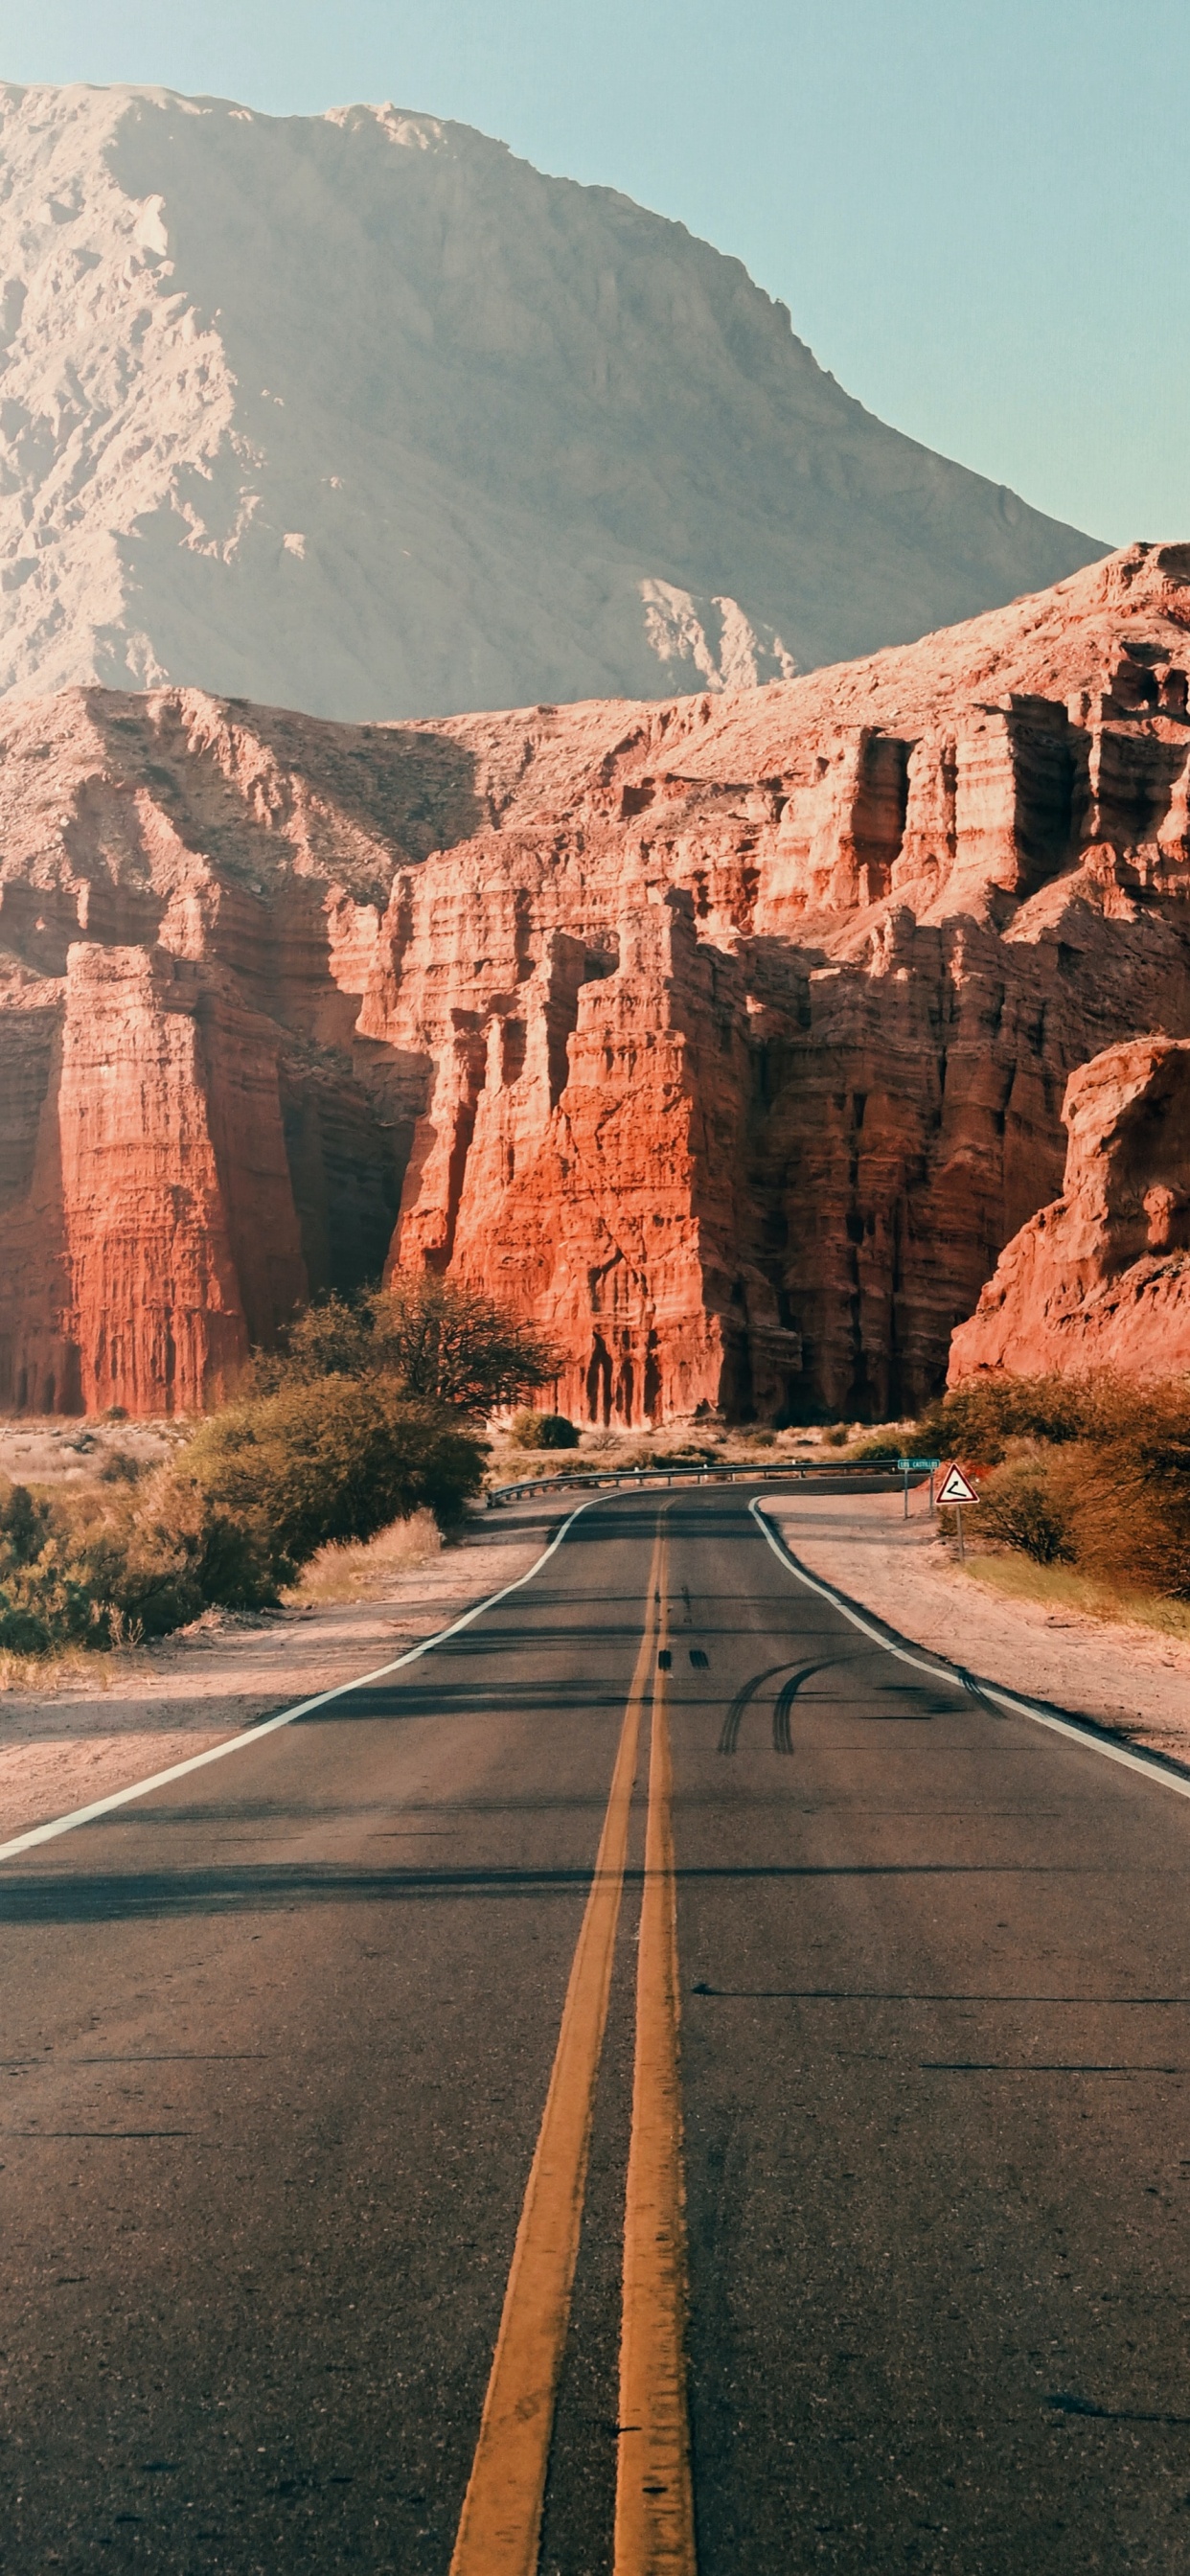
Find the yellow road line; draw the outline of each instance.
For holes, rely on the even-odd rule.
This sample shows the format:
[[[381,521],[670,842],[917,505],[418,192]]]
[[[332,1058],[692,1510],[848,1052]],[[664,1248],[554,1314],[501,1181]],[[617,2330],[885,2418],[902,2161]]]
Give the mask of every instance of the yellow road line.
[[[534,2576],[550,2441],[581,2223],[595,2090],[605,2028],[637,1765],[641,1714],[653,1674],[664,1547],[659,1532],[650,1566],[644,1631],[628,1699],[592,1884],[574,1957],[548,2093],[522,2210],[476,2451],[451,2565],[451,2576]]]
[[[686,2261],[679,2040],[679,1998],[671,1792],[672,1777],[665,1676],[659,1665],[654,1689],[648,1813],[639,1954],[633,2110],[626,2202],[614,2576],[695,2576],[696,2562],[685,2351]],[[668,1637],[667,1607],[663,1607],[657,1642],[661,1650]]]

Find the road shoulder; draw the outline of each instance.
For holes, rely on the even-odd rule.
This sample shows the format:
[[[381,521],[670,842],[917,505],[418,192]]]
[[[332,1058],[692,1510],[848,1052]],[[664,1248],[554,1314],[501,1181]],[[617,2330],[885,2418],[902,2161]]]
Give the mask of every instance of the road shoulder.
[[[299,1700],[348,1682],[389,1661],[530,1570],[565,1516],[566,1500],[538,1499],[494,1517],[476,1515],[462,1541],[408,1571],[389,1574],[380,1597],[289,1608],[263,1615],[210,1613],[188,1630],[136,1651],[94,1657],[92,1671],[75,1661],[35,1691],[0,1693],[0,1840],[87,1804],[211,1748]]]
[[[1077,1612],[1013,1600],[961,1572],[933,1531],[920,1493],[911,1497],[912,1518],[905,1524],[901,1495],[819,1495],[803,1492],[762,1497],[763,1507],[798,1561],[912,1641],[1011,1689],[1094,1720],[1139,1745],[1190,1765],[1190,1646],[1133,1623],[1108,1623]]]

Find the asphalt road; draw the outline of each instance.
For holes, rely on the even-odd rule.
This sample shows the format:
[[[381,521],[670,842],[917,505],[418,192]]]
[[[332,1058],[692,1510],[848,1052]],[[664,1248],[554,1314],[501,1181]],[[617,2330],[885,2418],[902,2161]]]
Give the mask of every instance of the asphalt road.
[[[571,2576],[610,2570],[619,2508],[621,2576],[693,2562],[632,2537],[632,2511],[681,2513],[687,2457],[701,2576],[945,2569],[967,2575],[1190,2567],[1188,1802],[1096,1754],[906,1669],[790,1576],[756,1529],[744,1488],[600,1499],[531,1582],[424,1659],[187,1778],[1,1866],[3,2386],[0,2555],[5,2571],[372,2571],[447,2576],[474,2465],[527,2184],[564,2194],[566,2155],[583,2221],[550,2420],[539,2567]],[[673,2461],[617,2509],[617,2457],[642,2435],[620,2412],[624,2389],[658,2390],[679,2292],[686,2379],[657,2436]],[[501,2346],[512,2380],[566,2269],[542,2206],[525,2220]],[[618,1919],[614,1816],[639,1741]],[[619,2380],[629,2144],[629,2300],[637,2360]],[[514,2565],[514,2555],[479,2531],[467,2568]],[[548,2092],[561,2144],[533,2165]],[[584,2190],[583,2053],[595,2104]],[[603,2028],[597,1939],[611,1973]]]

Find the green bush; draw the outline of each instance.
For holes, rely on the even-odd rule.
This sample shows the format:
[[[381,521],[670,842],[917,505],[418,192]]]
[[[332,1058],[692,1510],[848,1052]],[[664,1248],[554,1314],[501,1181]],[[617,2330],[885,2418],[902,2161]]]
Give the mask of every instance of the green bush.
[[[1052,1456],[1010,1456],[980,1483],[977,1527],[981,1538],[989,1534],[1041,1564],[1073,1561],[1075,1555],[1074,1520],[1066,1451],[1058,1451]]]
[[[105,1645],[167,1634],[211,1606],[249,1610],[274,1605],[301,1565],[329,1540],[366,1540],[389,1523],[427,1507],[448,1527],[481,1485],[485,1445],[448,1409],[412,1401],[397,1380],[377,1377],[336,1377],[288,1385],[269,1397],[245,1401],[209,1418],[176,1462],[137,1482],[101,1485],[48,1502],[16,1486],[0,1490],[0,1647],[32,1654],[75,1643]]]
[[[146,1475],[128,1452],[112,1451],[93,1485],[46,1500],[0,1480],[0,1647],[36,1653],[71,1643],[117,1643],[166,1634],[212,1606],[246,1610],[273,1605],[301,1567],[328,1542],[365,1542],[393,1522],[427,1509],[448,1529],[481,1487],[486,1446],[474,1430],[474,1417],[545,1384],[557,1365],[548,1343],[478,1292],[430,1276],[402,1279],[354,1307],[335,1297],[294,1321],[285,1351],[257,1361],[246,1396],[206,1420],[174,1463]],[[574,1445],[578,1433],[560,1416],[534,1415],[535,1438],[546,1449]]]
[[[268,1563],[275,1587],[290,1581],[299,1566],[330,1540],[366,1540],[394,1520],[428,1507],[443,1526],[458,1520],[466,1500],[481,1487],[485,1449],[475,1436],[439,1406],[412,1401],[398,1378],[336,1376],[283,1387],[271,1396],[228,1407],[200,1427],[178,1471],[251,1536],[261,1564]]]
[[[229,1607],[256,1607],[277,1598],[272,1566],[256,1535],[195,1486],[182,1469],[161,1469],[134,1497],[127,1486],[114,1498],[94,1490],[35,1504],[37,1545],[17,1551],[0,1536],[0,1647],[34,1654],[70,1644],[101,1645],[165,1633],[193,1618],[214,1601]]]
[[[0,1485],[0,1647],[17,1653],[34,1653],[86,1631],[90,1623],[90,1603],[80,1587],[71,1580],[69,1568],[53,1538],[53,1516],[49,1505],[20,1484]]]
[[[515,1447],[530,1451],[557,1451],[574,1449],[579,1446],[580,1433],[567,1417],[554,1413],[539,1413],[527,1409],[518,1412],[509,1428],[508,1438]]]
[[[48,1504],[35,1498],[25,1485],[18,1483],[10,1484],[0,1480],[0,1578],[11,1569],[28,1566],[36,1559],[49,1533],[51,1514]]]
[[[112,1508],[76,1537],[73,1563],[111,1624],[154,1638],[187,1624],[210,1606],[246,1610],[275,1605],[278,1595],[276,1557],[261,1526],[204,1489],[189,1469],[188,1452],[181,1461],[156,1473],[122,1512]]]

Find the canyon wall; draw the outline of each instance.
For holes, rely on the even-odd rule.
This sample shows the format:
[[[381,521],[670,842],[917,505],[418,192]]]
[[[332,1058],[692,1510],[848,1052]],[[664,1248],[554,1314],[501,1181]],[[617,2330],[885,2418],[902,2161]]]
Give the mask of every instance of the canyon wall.
[[[884,1417],[920,1403],[944,1380],[952,1329],[970,1315],[1006,1243],[1063,1185],[1062,1101],[1073,1070],[1120,1040],[1190,1034],[1190,546],[1133,547],[1014,607],[870,659],[736,694],[532,709],[423,725],[342,726],[182,690],[75,690],[8,710],[0,744],[0,1406],[190,1408],[217,1397],[304,1296],[424,1264],[485,1286],[547,1326],[561,1353],[554,1402],[579,1418],[644,1422],[716,1407],[744,1418]]]
[[[1062,1195],[1035,1215],[1007,1245],[972,1317],[952,1338],[951,1383],[985,1370],[1036,1373],[1110,1368],[1134,1376],[1161,1376],[1190,1369],[1190,1040],[1148,1038],[1108,1048],[1072,1076],[1063,1110],[1069,1140]]]

